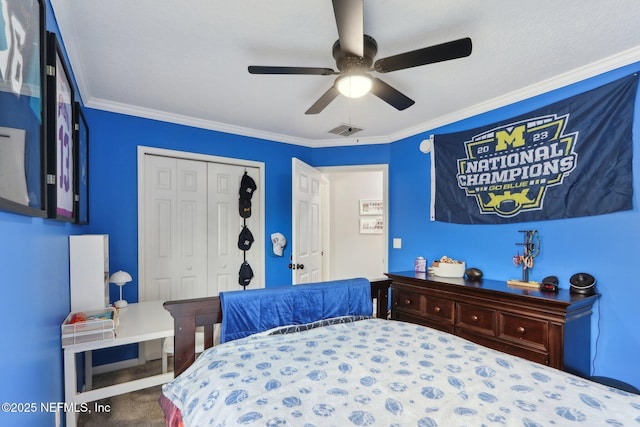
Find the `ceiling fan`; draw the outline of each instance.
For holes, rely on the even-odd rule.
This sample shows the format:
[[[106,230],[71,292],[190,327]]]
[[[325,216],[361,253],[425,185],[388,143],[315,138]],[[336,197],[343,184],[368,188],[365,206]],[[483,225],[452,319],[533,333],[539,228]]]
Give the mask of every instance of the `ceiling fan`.
[[[373,61],[377,51],[377,42],[363,32],[363,0],[332,0],[339,38],[333,45],[332,53],[339,71],[328,68],[268,66],[249,66],[248,71],[252,74],[326,75],[339,75],[333,84],[304,114],[318,114],[340,94],[353,98],[361,97],[369,91],[398,110],[403,110],[414,104],[413,100],[378,78],[370,76],[368,72],[384,73],[470,56],[472,48],[471,38],[464,38],[407,52]]]

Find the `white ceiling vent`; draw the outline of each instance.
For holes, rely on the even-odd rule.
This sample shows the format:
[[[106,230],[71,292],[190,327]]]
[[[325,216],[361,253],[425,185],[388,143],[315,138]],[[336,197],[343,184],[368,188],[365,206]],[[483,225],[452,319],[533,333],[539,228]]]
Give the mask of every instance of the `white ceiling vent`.
[[[352,125],[346,124],[342,124],[332,129],[328,132],[330,133],[343,136],[349,136],[353,134],[362,130],[362,128],[359,128]]]

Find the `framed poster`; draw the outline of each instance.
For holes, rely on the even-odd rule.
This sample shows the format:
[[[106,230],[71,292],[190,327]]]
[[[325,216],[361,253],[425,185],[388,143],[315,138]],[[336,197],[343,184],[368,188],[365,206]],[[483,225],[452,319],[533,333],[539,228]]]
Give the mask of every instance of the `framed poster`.
[[[76,158],[74,149],[73,130],[73,122],[74,94],[70,76],[55,34],[48,32],[47,39],[47,112],[48,127],[47,138],[47,185],[48,217],[60,220],[74,222],[76,217],[75,206],[75,175]]]
[[[383,234],[384,224],[383,219],[384,218],[380,217],[370,218],[360,218],[360,234]]]
[[[383,215],[383,200],[364,200],[360,199],[359,202],[359,211],[360,215]]]
[[[80,104],[76,101],[74,111],[74,142],[76,149],[76,154],[75,158],[77,159],[75,179],[75,201],[76,223],[85,224],[89,224],[89,211],[88,213],[89,194],[89,129]]]
[[[21,214],[44,217],[47,215],[47,207],[45,178],[46,170],[46,158],[45,139],[46,125],[45,30],[45,13],[43,0],[1,0],[0,5],[0,209]]]

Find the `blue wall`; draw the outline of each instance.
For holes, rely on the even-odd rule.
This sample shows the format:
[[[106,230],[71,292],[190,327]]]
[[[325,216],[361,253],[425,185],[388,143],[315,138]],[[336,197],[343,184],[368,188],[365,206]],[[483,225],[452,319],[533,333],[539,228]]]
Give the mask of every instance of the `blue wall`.
[[[133,275],[133,283],[123,288],[124,298],[131,302],[138,301],[137,192],[137,149],[138,145],[265,162],[265,208],[266,214],[265,235],[280,231],[287,236],[291,236],[291,158],[295,157],[311,163],[311,149],[294,145],[222,133],[96,110],[86,109],[86,115],[90,130],[90,224],[86,231],[90,233],[108,233],[109,237],[111,269],[124,269]],[[277,257],[272,254],[270,240],[265,243],[266,264],[265,283],[271,286],[291,284],[291,272],[288,268],[290,249],[286,247],[284,257]],[[111,294],[114,298],[118,291],[112,284]]]
[[[0,321],[4,326],[0,339],[1,358],[0,369],[0,401],[18,403],[63,402],[63,382],[62,355],[60,347],[60,325],[69,311],[68,235],[76,227],[63,223],[0,212],[0,268],[2,279],[3,296],[0,300]],[[21,414],[0,412],[0,425],[53,425],[54,415],[45,413]]]
[[[636,283],[640,249],[640,213],[638,207],[638,189],[640,185],[640,103],[636,97],[634,124],[634,183],[633,210],[600,216],[507,225],[462,225],[429,221],[430,191],[430,154],[420,154],[419,143],[431,134],[447,133],[469,129],[507,119],[588,90],[638,71],[640,64],[635,64],[544,95],[396,142],[392,144],[390,167],[390,243],[394,237],[402,238],[402,249],[389,249],[389,267],[391,271],[412,270],[415,256],[423,256],[431,261],[445,255],[466,261],[469,266],[476,266],[483,270],[487,278],[503,280],[521,277],[521,270],[513,266],[512,259],[519,247],[514,244],[522,241],[521,229],[535,229],[539,231],[542,249],[530,274],[530,279],[539,280],[550,275],[558,276],[561,288],[568,288],[571,275],[578,272],[588,272],[595,277],[602,297],[592,319],[592,358],[596,356],[593,374],[614,377],[640,387],[640,371],[637,367],[637,357],[640,352],[639,308],[640,288]]]
[[[327,166],[350,164],[389,163],[389,271],[412,270],[415,256],[425,256],[429,261],[446,255],[482,269],[487,278],[502,280],[521,277],[521,270],[513,266],[512,259],[519,247],[515,244],[522,241],[522,228],[539,230],[542,250],[530,275],[530,280],[539,280],[550,275],[558,276],[561,288],[568,288],[571,275],[578,272],[587,272],[595,276],[602,297],[594,308],[592,320],[592,344],[593,374],[614,377],[640,387],[640,369],[635,368],[640,348],[638,306],[640,287],[634,283],[640,250],[640,218],[637,189],[633,197],[633,210],[600,216],[528,223],[497,225],[466,225],[431,222],[429,218],[431,175],[430,155],[419,152],[419,143],[433,134],[456,132],[489,124],[516,116],[602,85],[640,70],[640,64],[634,64],[540,96],[445,126],[386,145],[332,148],[314,150],[312,165]],[[634,188],[640,188],[640,98],[637,95],[634,120]],[[402,238],[402,249],[392,249],[393,238]]]
[[[0,336],[0,401],[12,403],[37,403],[38,411],[34,413],[10,413],[0,412],[0,425],[26,426],[45,425],[54,425],[54,413],[39,412],[40,403],[63,401],[63,374],[60,338],[60,325],[70,311],[69,296],[68,235],[83,232],[81,227],[66,223],[0,212],[0,267],[3,296],[0,300],[0,323],[4,325],[3,332]],[[51,8],[46,1],[46,13],[47,29],[57,33],[57,29]]]
[[[86,109],[86,115],[90,130],[90,224],[86,232],[109,234],[110,269],[114,270],[121,269],[131,273],[134,281],[123,288],[123,295],[126,301],[138,302],[138,256],[137,237],[138,233],[137,188],[137,146],[146,146],[258,161],[265,163],[265,224],[265,236],[280,230],[286,236],[291,236],[291,158],[295,157],[310,163],[311,149],[294,145],[217,132],[96,110]],[[268,239],[264,242],[266,258],[265,281],[266,286],[279,286],[291,284],[291,272],[288,268],[290,248],[286,247],[284,257],[276,257],[271,250],[271,243]],[[98,365],[114,361],[115,350],[94,352],[94,364]],[[130,346],[120,355],[125,358],[137,357],[137,346]],[[119,291],[113,283],[110,288],[111,300],[115,300]]]
[[[112,268],[124,269],[134,274],[134,285],[125,287],[125,299],[137,301],[137,148],[142,145],[260,161],[265,163],[266,236],[277,230],[291,236],[291,158],[295,157],[317,166],[389,163],[389,238],[402,237],[402,249],[389,249],[389,267],[391,271],[412,269],[415,256],[422,255],[432,260],[445,254],[481,268],[490,279],[518,278],[519,271],[510,263],[523,228],[536,228],[541,234],[542,250],[532,274],[534,280],[550,274],[558,275],[564,288],[571,274],[585,270],[596,277],[602,297],[594,319],[593,346],[598,338],[594,373],[619,378],[640,388],[640,370],[634,368],[640,345],[637,311],[640,288],[633,283],[640,246],[638,195],[634,193],[634,210],[595,217],[512,225],[476,226],[429,222],[430,158],[418,151],[419,143],[431,133],[446,133],[474,127],[511,117],[592,88],[640,69],[639,63],[560,90],[386,145],[314,149],[210,131],[89,109],[86,113],[91,135],[90,172],[90,226],[80,226],[0,212],[0,268],[3,274],[4,297],[0,305],[0,318],[6,328],[0,339],[2,358],[0,400],[11,402],[58,402],[63,400],[62,353],[60,347],[59,326],[69,309],[68,234],[108,233],[110,237],[110,263]],[[266,284],[291,283],[287,250],[282,258],[266,255]],[[53,425],[53,414],[0,414],[0,425]],[[638,172],[638,143],[640,108],[636,108],[634,169]],[[48,28],[55,31],[55,23],[47,1]],[[639,189],[640,176],[636,171],[633,184]],[[269,242],[264,252],[270,254]],[[118,291],[112,288],[112,298]]]

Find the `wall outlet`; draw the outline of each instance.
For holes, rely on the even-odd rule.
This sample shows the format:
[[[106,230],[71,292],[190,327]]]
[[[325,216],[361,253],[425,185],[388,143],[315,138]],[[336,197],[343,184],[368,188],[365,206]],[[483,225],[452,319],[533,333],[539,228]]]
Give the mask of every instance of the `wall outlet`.
[[[393,238],[393,248],[396,249],[401,249],[402,245],[402,239],[400,238]]]

